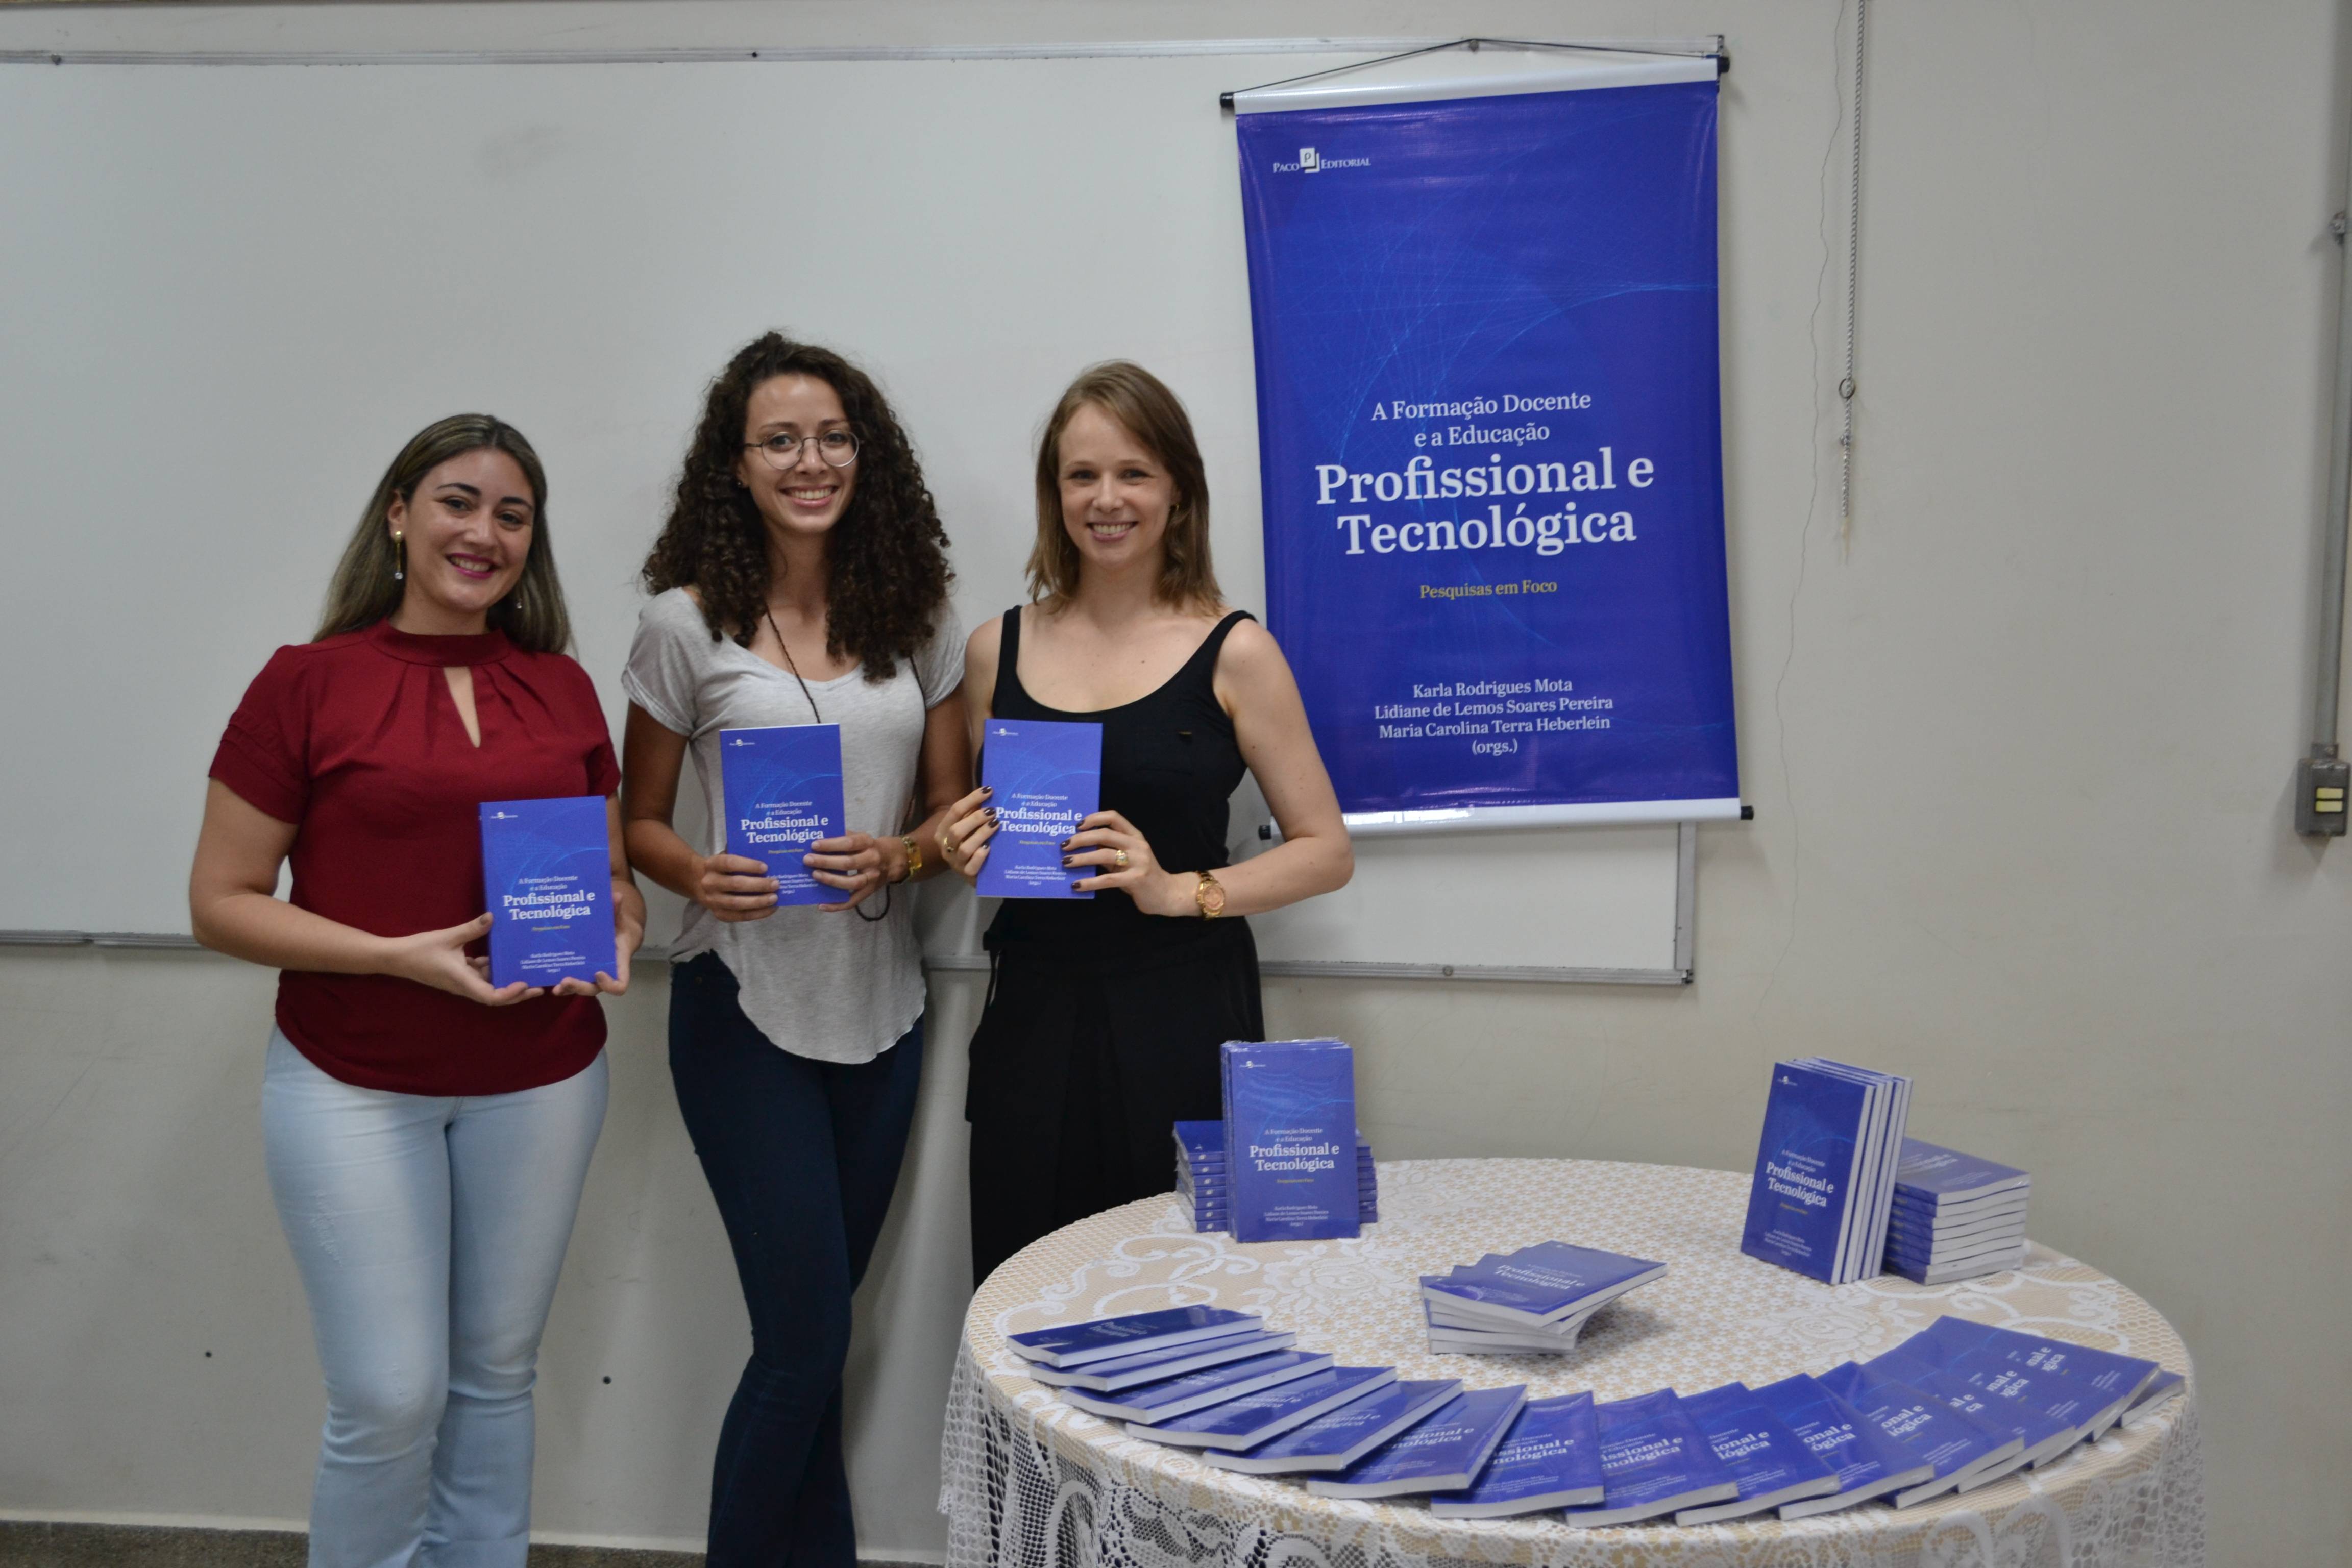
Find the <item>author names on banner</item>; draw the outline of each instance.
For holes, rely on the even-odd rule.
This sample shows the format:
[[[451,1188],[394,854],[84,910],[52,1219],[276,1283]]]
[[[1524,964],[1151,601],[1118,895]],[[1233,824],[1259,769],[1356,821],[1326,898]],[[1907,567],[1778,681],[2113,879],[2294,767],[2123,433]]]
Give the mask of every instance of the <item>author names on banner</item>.
[[[1379,740],[1467,740],[1475,754],[1501,755],[1517,752],[1521,736],[1611,729],[1614,700],[1605,695],[1578,692],[1572,679],[1536,677],[1527,679],[1480,679],[1413,683],[1404,700],[1376,703],[1370,711]]]

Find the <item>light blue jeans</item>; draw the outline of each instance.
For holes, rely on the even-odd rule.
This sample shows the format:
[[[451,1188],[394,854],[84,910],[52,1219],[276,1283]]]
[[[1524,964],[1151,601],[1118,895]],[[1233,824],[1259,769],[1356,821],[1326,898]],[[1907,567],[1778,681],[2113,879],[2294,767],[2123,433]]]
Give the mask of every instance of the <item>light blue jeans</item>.
[[[523,1568],[527,1553],[533,1453],[532,1393],[538,1349],[607,1098],[609,1070],[604,1055],[569,1079],[529,1090],[481,1097],[437,1098],[362,1089],[331,1078],[273,1030],[264,1079],[263,1118],[268,1169],[277,1206],[308,1296],[329,1401],[312,1498],[309,1554],[310,1568]]]

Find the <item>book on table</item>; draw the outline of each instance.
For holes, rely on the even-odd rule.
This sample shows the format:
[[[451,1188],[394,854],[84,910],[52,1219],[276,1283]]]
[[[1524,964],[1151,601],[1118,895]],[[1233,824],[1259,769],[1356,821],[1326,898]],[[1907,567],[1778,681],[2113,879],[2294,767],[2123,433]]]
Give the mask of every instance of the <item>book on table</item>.
[[[1979,1279],[1991,1274],[2013,1271],[2022,1266],[2026,1256],[2026,1247],[2021,1242],[2007,1252],[1925,1267],[1899,1260],[1890,1261],[1890,1271],[1921,1285],[1937,1286],[1961,1280]]]
[[[1668,1269],[1664,1263],[1552,1241],[1480,1259],[1477,1263],[1421,1279],[1423,1298],[1453,1321],[1507,1331],[1539,1330],[1579,1312],[1592,1310],[1663,1276]]]
[[[1255,1474],[1297,1474],[1345,1470],[1434,1412],[1461,1392],[1460,1380],[1397,1381],[1366,1394],[1245,1452],[1204,1449],[1201,1458],[1212,1467]]]
[[[1078,830],[1078,823],[1099,809],[1101,724],[1093,722],[989,718],[983,727],[981,781],[993,791],[991,800],[997,826],[974,888],[980,897],[1091,900],[1095,893],[1077,889],[1076,883],[1104,874],[1102,867],[1065,867],[1063,843]]]
[[[1839,1489],[1839,1476],[1742,1384],[1736,1382],[1681,1399],[1682,1406],[1704,1436],[1716,1458],[1730,1474],[1738,1490],[1735,1499],[1710,1505],[1676,1510],[1675,1522],[1686,1525],[1716,1522],[1769,1510],[1786,1503],[1832,1494]]]
[[[496,988],[520,982],[551,988],[568,978],[593,983],[599,973],[614,976],[618,967],[612,899],[614,879],[607,801],[599,795],[482,803],[478,810],[485,896],[493,924],[488,934],[489,981]]]
[[[1190,1211],[1194,1228],[1199,1232],[1231,1231],[1233,1185],[1226,1172],[1223,1121],[1192,1121],[1171,1124],[1176,1153],[1176,1194]],[[1356,1135],[1356,1163],[1359,1224],[1374,1223],[1379,1217],[1377,1173],[1370,1145],[1359,1129]]]
[[[2182,1373],[2164,1370],[2148,1382],[2122,1415],[2121,1423],[2127,1426],[2134,1426],[2185,1391],[2187,1380]]]
[[[1906,1136],[1895,1176],[1898,1199],[1934,1206],[1964,1205],[2014,1194],[2021,1205],[2031,1187],[2031,1175],[2022,1170]]]
[[[1360,1218],[1352,1049],[1336,1039],[1227,1043],[1221,1049],[1231,1233],[1238,1243],[1348,1238],[1360,1235]]]
[[[1778,1515],[1785,1521],[1835,1511],[1931,1480],[1933,1470],[1885,1436],[1857,1412],[1811,1377],[1800,1374],[1751,1391],[1765,1407],[1801,1439],[1814,1457],[1835,1470],[1840,1489],[1834,1492],[1780,1505]]]
[[[1745,1253],[1831,1284],[1842,1284],[1879,1272],[1893,1194],[1892,1175],[1908,1102],[1909,1080],[1814,1058],[1774,1065],[1741,1244]]]
[[[1260,1314],[1217,1308],[1196,1306],[1105,1318],[1009,1335],[1006,1342],[1017,1356],[1050,1366],[1067,1368],[1263,1330],[1264,1321]]]
[[[1917,1461],[1930,1467],[1929,1479],[1890,1495],[1895,1508],[1907,1508],[1949,1491],[1968,1489],[1978,1479],[1994,1474],[2022,1453],[2021,1439],[2004,1427],[1979,1420],[1905,1383],[1859,1363],[1846,1363],[1818,1375],[1816,1382],[1845,1402]]]
[[[1589,1527],[1636,1522],[1685,1510],[1737,1500],[1739,1488],[1670,1388],[1631,1399],[1601,1403],[1597,1407],[1604,1498],[1598,1506],[1568,1509],[1563,1516],[1570,1524]]]
[[[2037,1372],[2046,1377],[2071,1380],[2083,1390],[2093,1410],[2084,1435],[2089,1441],[2101,1437],[2161,1369],[2156,1362],[1972,1321],[1948,1314],[1939,1317],[1904,1345],[1924,1354],[1949,1353],[1969,1348],[2012,1365],[2021,1374]]]
[[[1922,1284],[1938,1284],[2012,1270],[2023,1263],[2031,1176],[2020,1169],[1915,1139],[1904,1140],[1885,1253],[1885,1268]]]
[[[1187,1414],[1150,1423],[1130,1422],[1127,1428],[1129,1435],[1175,1446],[1238,1451],[1250,1449],[1395,1383],[1394,1368],[1333,1366]]]
[[[1063,1388],[1059,1396],[1067,1403],[1097,1415],[1145,1425],[1155,1425],[1326,1370],[1333,1364],[1332,1355],[1286,1349],[1113,1392]]]
[[[814,843],[846,833],[839,725],[814,724],[720,731],[719,737],[725,853],[761,861],[776,886],[779,907],[802,907],[845,901],[849,893],[818,881],[803,862]]]
[[[1032,1363],[1025,1374],[1041,1384],[1108,1393],[1295,1346],[1296,1336],[1292,1331],[1272,1332],[1254,1329],[1236,1335],[1062,1368]]]
[[[1868,1361],[1868,1366],[1937,1396],[1966,1413],[2007,1426],[2021,1444],[2017,1468],[2038,1465],[2064,1453],[2084,1437],[2096,1411],[2090,1399],[2069,1381],[2045,1376],[1959,1346],[1938,1346],[1917,1336]]]
[[[1604,1495],[1598,1421],[1592,1394],[1586,1392],[1525,1402],[1492,1458],[1467,1489],[1431,1495],[1430,1511],[1444,1518],[1494,1518],[1601,1503]]]
[[[1472,1485],[1506,1434],[1524,1400],[1524,1385],[1458,1394],[1431,1415],[1343,1471],[1310,1477],[1306,1485],[1312,1494],[1341,1498],[1373,1499],[1465,1489]]]

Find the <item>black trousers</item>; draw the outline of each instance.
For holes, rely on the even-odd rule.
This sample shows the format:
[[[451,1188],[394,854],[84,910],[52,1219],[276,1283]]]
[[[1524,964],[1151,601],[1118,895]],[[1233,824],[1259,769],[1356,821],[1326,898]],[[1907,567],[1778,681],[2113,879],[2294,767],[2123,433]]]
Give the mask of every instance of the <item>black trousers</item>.
[[[800,1058],[776,1047],[740,1010],[735,978],[716,955],[702,954],[672,973],[669,1059],[681,1111],[728,1232],[751,1320],[752,1349],[718,1438],[708,1544],[709,1568],[856,1568],[856,1544],[843,1449],[841,1380],[851,1335],[851,1297],[870,1259],[895,1187],[915,1108],[922,1058],[921,1022],[873,1061],[847,1066]]]
[[[1265,1037],[1255,947],[1244,922],[1184,929],[1187,939],[1176,951],[1145,952],[1121,962],[1082,962],[1065,954],[1007,946],[997,951],[989,1000],[971,1043],[966,1114],[971,1126],[970,1184],[975,1287],[1014,1252],[1060,1226],[1125,1202],[1173,1190],[1175,1165],[1172,1122],[1222,1117],[1218,1047],[1224,1042]]]

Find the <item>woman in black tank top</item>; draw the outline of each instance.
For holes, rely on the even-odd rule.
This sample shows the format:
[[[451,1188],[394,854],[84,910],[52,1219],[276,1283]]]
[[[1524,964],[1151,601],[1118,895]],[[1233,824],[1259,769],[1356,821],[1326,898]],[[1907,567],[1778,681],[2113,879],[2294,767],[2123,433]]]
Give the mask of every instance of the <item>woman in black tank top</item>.
[[[1114,363],[1086,372],[1063,396],[1045,429],[1038,461],[1039,542],[1028,565],[1033,601],[979,628],[968,645],[966,693],[976,740],[991,716],[1088,721],[1103,726],[1101,810],[1067,843],[1068,864],[1097,872],[1077,883],[1093,900],[1005,900],[986,935],[994,965],[988,1003],[971,1043],[968,1103],[975,1283],[1027,1243],[1081,1216],[1172,1187],[1171,1122],[1219,1117],[1218,1045],[1264,1037],[1255,944],[1243,917],[1343,886],[1353,867],[1339,811],[1280,649],[1245,612],[1225,610],[1210,568],[1205,479],[1187,416],[1171,392],[1138,366]],[[1227,801],[1245,771],[1255,773],[1284,833],[1278,847],[1229,870]],[[983,790],[950,807],[941,848],[959,873],[977,877],[995,826]]]

